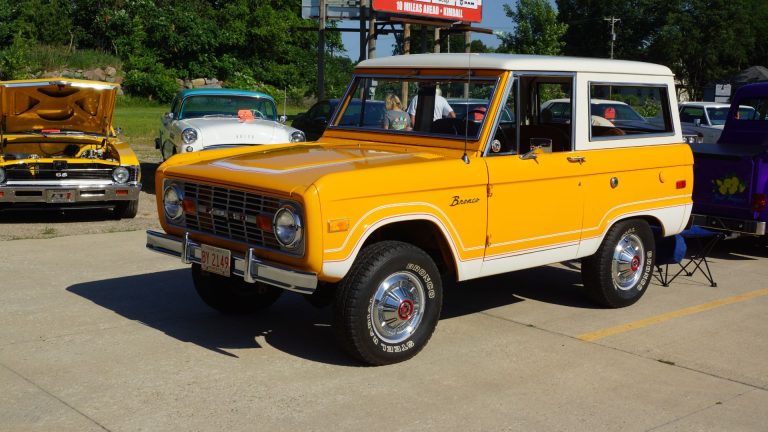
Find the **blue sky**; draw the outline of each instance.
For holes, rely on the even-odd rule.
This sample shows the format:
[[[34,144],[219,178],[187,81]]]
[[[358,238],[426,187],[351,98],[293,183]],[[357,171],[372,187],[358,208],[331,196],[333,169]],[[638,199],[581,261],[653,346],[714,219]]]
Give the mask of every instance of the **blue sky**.
[[[485,0],[483,3],[483,18],[482,22],[473,24],[473,26],[491,29],[495,31],[512,31],[514,27],[511,19],[506,16],[503,8],[503,4],[508,4],[514,7],[516,4],[516,0]],[[353,61],[357,61],[359,54],[359,33],[345,33],[342,33],[342,39],[348,55]],[[391,56],[394,43],[394,35],[382,35],[377,38],[377,57]],[[473,40],[481,40],[487,45],[494,48],[498,46],[500,42],[498,38],[494,35],[489,35],[478,33],[472,33]],[[345,21],[340,23],[340,27],[355,28],[359,26],[359,22],[355,21]],[[549,1],[555,7],[554,0]]]

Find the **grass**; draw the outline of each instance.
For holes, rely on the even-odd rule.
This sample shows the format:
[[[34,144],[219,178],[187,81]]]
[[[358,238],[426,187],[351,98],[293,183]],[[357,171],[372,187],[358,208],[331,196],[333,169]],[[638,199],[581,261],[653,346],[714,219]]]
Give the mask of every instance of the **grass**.
[[[159,150],[155,149],[154,139],[158,136],[160,125],[160,119],[163,113],[169,110],[169,105],[161,105],[145,99],[122,96],[118,98],[117,105],[113,119],[113,123],[116,128],[121,128],[121,138],[130,144],[141,162],[159,162],[161,158]],[[285,110],[288,117],[287,125],[290,125],[298,113],[306,111],[305,107],[289,107]],[[278,110],[282,115],[282,106]]]
[[[56,70],[60,70],[64,68],[75,69],[88,69],[93,67],[93,65],[100,65],[101,67],[112,66],[119,70],[122,66],[122,62],[118,57],[99,51],[86,49],[70,51],[68,46],[64,46],[37,45],[30,47],[26,55],[28,61],[34,66],[32,68],[47,71]]]

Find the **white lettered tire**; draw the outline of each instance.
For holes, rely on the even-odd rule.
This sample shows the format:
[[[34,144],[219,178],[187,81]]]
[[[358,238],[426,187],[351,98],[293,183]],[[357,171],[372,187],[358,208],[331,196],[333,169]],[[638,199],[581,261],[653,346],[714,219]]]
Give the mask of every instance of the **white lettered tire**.
[[[426,346],[438,322],[442,305],[442,286],[440,274],[433,260],[422,250],[410,244],[394,241],[383,241],[366,247],[362,250],[349,272],[338,287],[334,314],[334,329],[340,345],[356,359],[372,365],[382,365],[400,362],[411,358]]]
[[[610,228],[597,252],[593,255],[582,260],[582,278],[586,291],[593,300],[606,307],[617,308],[628,306],[638,301],[645,292],[651,280],[655,258],[655,241],[651,230],[647,222],[641,219],[629,219],[617,223]]]

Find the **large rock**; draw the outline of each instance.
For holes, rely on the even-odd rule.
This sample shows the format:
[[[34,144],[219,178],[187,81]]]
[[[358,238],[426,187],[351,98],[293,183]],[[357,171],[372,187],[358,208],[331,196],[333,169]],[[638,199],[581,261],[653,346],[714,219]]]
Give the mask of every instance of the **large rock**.
[[[104,69],[105,74],[109,77],[113,77],[115,76],[117,71],[116,70],[114,67],[110,66],[109,66]]]
[[[192,87],[195,88],[201,87],[205,86],[206,83],[204,78],[199,78],[191,80]]]
[[[99,68],[96,69],[88,70],[83,73],[84,77],[89,80],[100,81],[106,81],[107,75],[103,69]]]

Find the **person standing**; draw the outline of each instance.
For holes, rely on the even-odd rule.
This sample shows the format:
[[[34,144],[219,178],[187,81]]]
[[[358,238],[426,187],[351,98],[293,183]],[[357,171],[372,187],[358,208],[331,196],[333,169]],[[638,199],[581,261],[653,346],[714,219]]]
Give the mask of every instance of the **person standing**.
[[[442,95],[441,91],[438,87],[435,91],[435,99],[433,117],[433,121],[443,118],[454,118],[456,117],[455,113],[449,103]],[[411,125],[415,123],[415,117],[418,100],[418,94],[412,100],[407,110],[407,111],[410,116]]]

